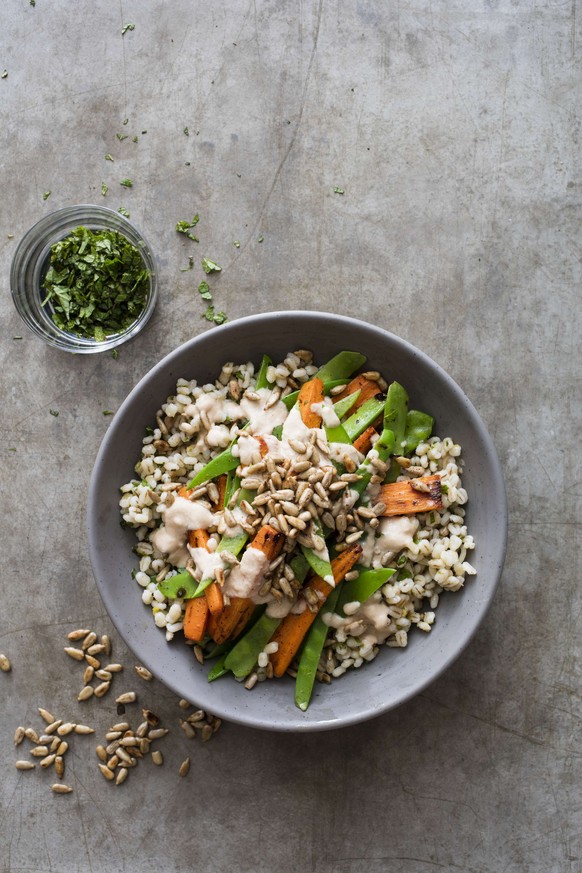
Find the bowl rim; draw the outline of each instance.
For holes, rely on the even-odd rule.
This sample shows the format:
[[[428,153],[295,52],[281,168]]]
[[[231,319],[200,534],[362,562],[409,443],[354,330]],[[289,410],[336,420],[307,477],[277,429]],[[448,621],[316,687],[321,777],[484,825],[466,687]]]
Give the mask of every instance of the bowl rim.
[[[74,354],[91,354],[109,351],[135,338],[151,319],[156,306],[159,290],[159,266],[155,252],[148,240],[137,226],[124,215],[107,206],[93,203],[82,203],[62,207],[48,212],[31,225],[19,241],[12,258],[10,268],[10,288],[12,300],[18,314],[29,330],[51,347]],[[100,342],[65,331],[50,322],[52,333],[47,334],[41,325],[48,320],[48,315],[44,318],[31,306],[32,313],[21,302],[22,293],[17,290],[24,282],[21,272],[26,264],[32,260],[36,264],[46,246],[45,241],[51,230],[59,230],[59,239],[63,239],[77,225],[91,225],[97,222],[125,236],[129,243],[137,248],[149,274],[149,287],[146,304],[134,321],[123,330]]]
[[[496,509],[496,520],[500,546],[495,560],[489,568],[491,580],[488,591],[481,593],[478,617],[464,637],[446,658],[423,679],[410,686],[397,701],[377,705],[369,704],[357,712],[344,717],[322,718],[318,721],[302,722],[299,714],[293,718],[281,716],[266,724],[265,719],[245,712],[231,711],[217,703],[212,703],[207,697],[197,698],[198,705],[231,722],[258,729],[286,732],[306,732],[321,731],[345,727],[363,722],[397,708],[418,695],[444,673],[466,648],[485,618],[500,582],[507,549],[508,521],[508,507],[502,469],[492,438],[475,408],[465,393],[450,375],[427,354],[399,336],[361,319],[315,310],[283,310],[264,312],[237,319],[217,328],[228,349],[228,335],[250,324],[256,324],[269,317],[291,317],[299,321],[316,317],[347,326],[359,325],[405,350],[436,371],[467,409],[491,465],[490,473],[500,501]],[[172,675],[161,677],[155,664],[149,658],[147,651],[137,650],[126,637],[122,617],[117,615],[115,598],[112,591],[101,584],[98,571],[100,555],[95,543],[95,529],[98,510],[97,491],[100,465],[110,449],[124,418],[124,412],[142,392],[144,385],[167,367],[175,359],[197,344],[209,332],[204,332],[177,346],[146,372],[128,394],[112,419],[97,454],[89,483],[86,518],[86,529],[90,562],[99,592],[111,620],[126,644],[140,661],[146,665],[162,683],[182,698],[183,690],[173,679]]]

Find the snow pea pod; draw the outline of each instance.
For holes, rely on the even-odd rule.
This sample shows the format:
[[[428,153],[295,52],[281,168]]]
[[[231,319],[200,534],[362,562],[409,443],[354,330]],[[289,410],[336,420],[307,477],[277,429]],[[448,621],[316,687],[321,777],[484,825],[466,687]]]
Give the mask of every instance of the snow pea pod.
[[[382,415],[384,408],[384,401],[372,398],[367,401],[351,416],[342,424],[351,441],[353,441],[359,436]]]
[[[187,487],[192,489],[200,485],[234,469],[238,466],[239,462],[238,457],[234,457],[231,446],[224,451],[212,460],[189,481]]]
[[[328,443],[338,443],[349,444],[351,445],[352,441],[343,426],[340,424],[333,427],[325,427],[325,431]]]
[[[388,389],[384,409],[384,419],[383,424],[384,428],[392,430],[394,437],[395,450],[397,453],[402,451],[406,433],[408,406],[408,394],[399,382],[392,382]]]
[[[343,418],[357,401],[361,393],[361,389],[359,389],[333,404],[333,410],[340,419]]]
[[[295,704],[303,711],[307,710],[311,697],[322,650],[330,628],[324,623],[323,614],[334,613],[343,583],[340,583],[329,595],[313,623],[303,646],[296,679],[295,690]]]
[[[198,584],[194,578],[185,570],[173,576],[168,577],[158,584],[158,590],[168,598],[174,599],[179,598],[183,598],[188,599],[194,597]]]
[[[348,351],[341,351],[320,368],[315,375],[324,382],[337,379],[344,380],[351,376],[354,372],[366,362],[366,357],[360,353]]]
[[[406,421],[405,438],[406,443],[405,450],[405,454],[412,454],[420,443],[428,439],[431,435],[434,423],[434,419],[426,413],[416,410],[409,410]]]
[[[359,576],[355,579],[345,582],[342,590],[342,594],[339,600],[335,611],[342,616],[343,605],[356,601],[360,603],[364,603],[393,576],[396,570],[391,568],[383,568],[381,569],[360,569]]]
[[[228,655],[228,652],[221,655],[212,667],[207,675],[207,680],[209,683],[225,675],[230,671],[226,668],[225,663],[226,659]]]
[[[394,435],[391,430],[385,429],[370,451],[375,453],[373,457],[378,456],[380,460],[387,462],[394,448]],[[357,482],[351,485],[351,489],[356,492],[361,496],[369,484],[373,471],[370,461],[370,452],[356,471],[362,478]]]
[[[312,549],[302,545],[301,551],[305,559],[316,575],[324,579],[331,577],[333,580],[333,572],[328,554],[327,558],[320,556],[317,552]],[[323,529],[318,521],[314,519],[312,524],[314,533],[325,540]]]

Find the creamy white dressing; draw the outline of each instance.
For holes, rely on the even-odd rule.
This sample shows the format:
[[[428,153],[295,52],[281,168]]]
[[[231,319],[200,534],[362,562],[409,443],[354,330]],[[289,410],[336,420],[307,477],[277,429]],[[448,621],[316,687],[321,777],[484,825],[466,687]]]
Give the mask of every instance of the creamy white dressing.
[[[309,428],[303,421],[301,417],[299,406],[295,405],[290,411],[284,422],[282,432],[282,442],[288,442],[291,438],[302,442],[307,445],[314,434],[316,434],[316,439],[322,439],[327,445],[327,440],[325,432],[322,428]]]
[[[311,403],[311,411],[320,416],[324,425],[327,427],[336,427],[340,425],[340,419],[334,409],[333,404],[330,397],[324,397],[323,401]]]
[[[248,419],[249,423],[248,430],[250,434],[271,434],[274,428],[284,423],[287,416],[287,409],[284,403],[279,400],[273,405],[269,409],[265,409],[265,405],[269,400],[272,394],[271,389],[264,388],[254,392],[259,395],[259,400],[253,400],[247,397],[243,397],[240,402],[240,408],[244,418]]]
[[[174,555],[184,549],[187,539],[188,530],[203,529],[207,530],[215,525],[217,521],[216,517],[209,508],[199,501],[193,502],[183,497],[177,496],[171,506],[167,507],[164,512],[162,525],[150,535],[150,540],[159,551],[168,554],[171,563],[175,564]]]
[[[393,620],[389,614],[390,607],[382,599],[380,593],[376,593],[367,601],[360,605],[356,611],[344,618],[336,614],[327,613],[321,615],[326,626],[338,629],[353,625],[361,624],[361,629],[356,628],[358,637],[365,644],[378,645],[384,643],[393,630]]]
[[[331,460],[341,464],[345,462],[346,455],[351,460],[359,467],[362,463],[364,459],[364,455],[357,450],[352,444],[331,442],[329,445],[329,456]]]
[[[209,421],[213,424],[224,422],[227,418],[235,421],[243,417],[241,410],[238,404],[215,392],[201,394],[197,399],[194,405],[195,409],[200,413],[204,413]]]
[[[227,446],[230,441],[230,429],[225,425],[213,425],[208,432],[206,436],[206,443],[211,447],[218,447],[223,448]]]
[[[366,541],[362,544],[363,550],[359,563],[372,568],[378,569],[385,565],[382,560],[385,555],[389,555],[387,561],[404,549],[410,547],[413,543],[413,538],[419,528],[419,522],[417,518],[412,516],[402,516],[398,517],[382,518],[376,532],[372,532],[367,536]]]
[[[199,582],[206,579],[214,578],[214,572],[216,568],[223,568],[223,563],[219,553],[207,551],[205,548],[194,547],[188,547],[188,550],[194,562],[196,576]]]
[[[233,567],[225,582],[223,591],[230,597],[242,597],[254,599],[257,595],[269,566],[269,560],[262,552],[251,545],[245,551],[239,564]]]
[[[233,447],[233,454],[239,457],[241,465],[246,466],[259,462],[261,458],[261,447],[259,441],[255,439],[252,435],[244,433],[240,435],[237,444]],[[234,449],[237,449],[236,453]]]

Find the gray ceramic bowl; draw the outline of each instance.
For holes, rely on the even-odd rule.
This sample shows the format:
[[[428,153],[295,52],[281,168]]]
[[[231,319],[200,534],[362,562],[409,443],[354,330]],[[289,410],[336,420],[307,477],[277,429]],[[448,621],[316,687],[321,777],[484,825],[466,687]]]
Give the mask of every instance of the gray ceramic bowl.
[[[369,324],[325,313],[277,312],[244,318],[189,341],[164,358],[133,389],[113,419],[97,457],[89,491],[88,524],[90,555],[97,584],[111,619],[140,662],[179,695],[220,716],[245,725],[275,730],[304,731],[322,730],[356,723],[390,710],[420,692],[458,657],[484,618],[500,577],[506,546],[507,509],[502,474],[492,441],[473,406],[455,382],[430,358],[401,339]],[[460,592],[442,596],[435,625],[430,634],[411,633],[407,649],[383,649],[374,661],[329,686],[317,684],[309,710],[302,714],[293,703],[293,683],[289,678],[258,684],[251,692],[227,677],[208,685],[206,678],[208,667],[199,665],[179,638],[168,645],[163,632],[154,627],[150,608],[141,603],[141,590],[130,577],[136,561],[132,548],[135,542],[133,531],[119,526],[119,485],[131,479],[145,427],[153,422],[157,408],[174,389],[178,377],[195,378],[201,383],[213,381],[226,360],[259,362],[263,352],[278,360],[298,346],[313,349],[319,363],[345,348],[366,353],[370,367],[380,369],[387,378],[405,384],[413,406],[430,412],[436,419],[435,433],[451,436],[462,445],[465,468],[463,483],[469,494],[466,522],[478,545],[470,558],[478,572]]]

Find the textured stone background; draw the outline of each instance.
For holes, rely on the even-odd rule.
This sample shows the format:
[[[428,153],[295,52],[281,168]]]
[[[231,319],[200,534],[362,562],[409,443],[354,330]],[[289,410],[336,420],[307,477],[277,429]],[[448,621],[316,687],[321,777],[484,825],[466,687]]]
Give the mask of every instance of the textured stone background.
[[[579,536],[580,330],[580,16],[575,0],[293,2],[289,0],[92,2],[4,0],[0,17],[0,79],[1,267],[2,524],[0,649],[12,657],[13,674],[0,676],[3,755],[0,804],[0,869],[8,873],[206,871],[349,873],[452,871],[521,873],[582,870],[580,586]],[[176,768],[191,746],[177,734],[165,747],[165,767],[142,766],[122,790],[109,789],[96,769],[92,742],[79,736],[66,760],[74,795],[52,798],[47,773],[18,774],[12,766],[11,736],[16,724],[36,723],[36,706],[67,712],[78,672],[61,651],[66,631],[81,623],[112,633],[116,656],[131,668],[132,658],[112,629],[90,575],[84,529],[85,490],[97,449],[113,411],[149,366],[184,340],[208,328],[195,289],[201,273],[180,272],[190,254],[212,256],[224,269],[213,283],[217,303],[232,319],[253,312],[292,308],[329,310],[364,318],[413,341],[449,371],[474,402],[494,437],[505,472],[511,516],[509,547],[502,585],[483,627],[455,665],[417,699],[373,722],[327,735],[276,736],[226,724],[211,744],[194,747],[190,779],[178,780]],[[9,265],[19,237],[44,213],[79,201],[125,207],[160,254],[161,297],[154,319],[140,339],[122,348],[119,357],[72,357],[46,347],[22,326],[9,298]],[[174,233],[175,221],[200,211],[200,247]],[[179,713],[173,696],[156,684],[150,700],[171,724]],[[102,708],[86,705],[87,721],[106,726]],[[126,176],[135,180],[131,191],[118,186]]]

